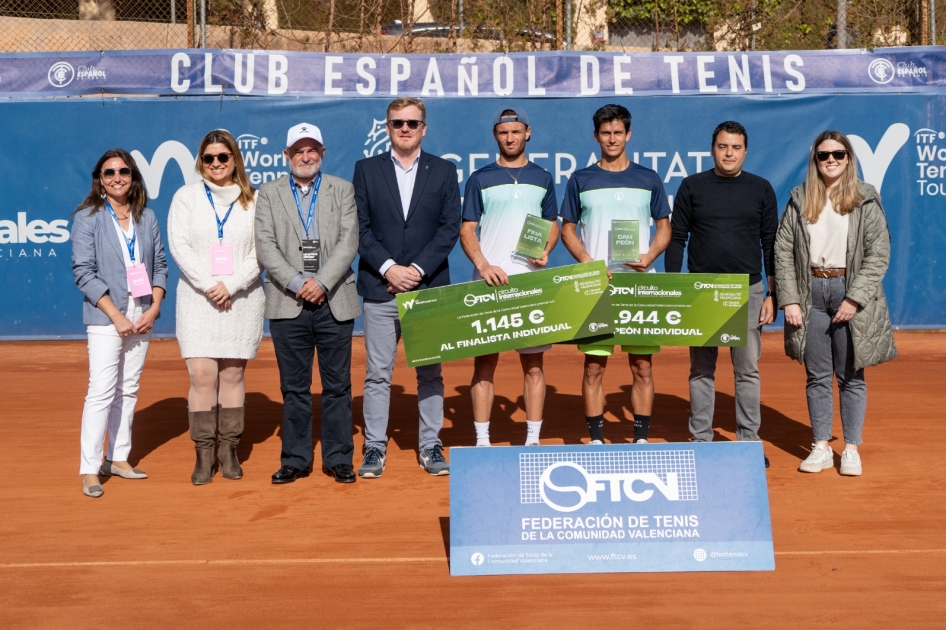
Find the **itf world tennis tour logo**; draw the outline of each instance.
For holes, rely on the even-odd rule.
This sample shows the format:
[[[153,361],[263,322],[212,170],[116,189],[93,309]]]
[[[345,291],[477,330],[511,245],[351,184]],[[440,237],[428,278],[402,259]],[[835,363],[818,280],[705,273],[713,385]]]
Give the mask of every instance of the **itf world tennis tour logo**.
[[[600,501],[621,502],[624,498],[637,502],[648,501],[658,493],[669,501],[697,501],[698,497],[694,451],[690,450],[577,452],[567,453],[524,453],[519,455],[520,471],[520,504],[543,503],[557,512],[575,512],[590,503],[599,503],[599,493],[606,493]]]

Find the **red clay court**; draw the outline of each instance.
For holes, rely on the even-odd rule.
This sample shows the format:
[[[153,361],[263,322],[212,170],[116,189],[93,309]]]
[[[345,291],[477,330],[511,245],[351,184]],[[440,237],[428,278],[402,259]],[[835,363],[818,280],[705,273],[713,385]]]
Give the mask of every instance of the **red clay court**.
[[[78,465],[80,415],[88,381],[85,342],[0,343],[3,439],[0,443],[0,628],[175,628],[184,627],[281,628],[626,627],[653,628],[946,628],[946,521],[943,454],[946,450],[946,333],[897,333],[899,359],[867,371],[869,390],[862,478],[842,478],[834,468],[813,476],[795,471],[811,444],[802,367],[783,356],[781,333],[763,335],[761,432],[772,467],[767,471],[777,570],[754,573],[604,574],[452,578],[449,574],[449,477],[429,477],[416,465],[416,389],[401,353],[394,377],[388,466],[382,478],[343,486],[318,473],[287,486],[272,486],[269,477],[279,467],[281,402],[272,344],[266,339],[248,369],[247,426],[240,449],[245,479],[194,487],[189,481],[194,455],[186,417],[187,372],[174,340],[155,340],[142,378],[131,461],[151,475],[146,481],[107,480],[103,499],[82,497]],[[543,444],[587,442],[580,396],[581,355],[574,347],[556,346],[546,357],[548,392]],[[655,357],[656,399],[651,436],[656,442],[687,440],[687,349],[668,347]],[[491,432],[494,444],[522,443],[525,433],[518,361],[505,355],[500,362]],[[468,393],[473,360],[445,364],[445,446],[472,445],[474,439]],[[608,441],[623,442],[632,438],[626,361],[615,356],[606,377]],[[728,353],[722,353],[717,373],[717,440],[734,439],[733,385]],[[364,349],[356,338],[353,365],[356,467],[360,462]]]

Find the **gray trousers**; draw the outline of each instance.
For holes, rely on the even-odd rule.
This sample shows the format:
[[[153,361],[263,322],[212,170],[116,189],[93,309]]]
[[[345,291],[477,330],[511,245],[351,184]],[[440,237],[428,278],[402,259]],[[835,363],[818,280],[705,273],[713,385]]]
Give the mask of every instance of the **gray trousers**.
[[[759,441],[758,432],[761,422],[760,399],[760,380],[758,364],[761,353],[761,332],[758,324],[764,297],[763,283],[759,281],[749,287],[747,340],[745,347],[731,347],[730,351],[734,370],[737,439],[741,441]],[[690,347],[690,372],[689,381],[690,409],[689,428],[694,442],[711,442],[714,436],[712,427],[715,405],[715,373],[718,354],[718,347]]]
[[[374,447],[386,453],[387,434],[390,406],[390,385],[401,331],[396,300],[383,302],[365,299],[364,304],[364,336],[366,351],[366,375],[364,389],[363,413],[365,424],[365,448]],[[443,424],[443,404],[444,388],[440,363],[416,368],[419,415],[419,448],[424,449],[440,444],[439,433]]]
[[[844,299],[846,292],[845,277],[827,278],[812,277],[812,301],[804,355],[807,378],[806,390],[809,413],[815,441],[828,441],[832,438],[833,404],[833,392],[832,377],[836,375],[840,397],[840,412],[845,444],[861,445],[867,399],[867,393],[863,370],[854,370],[854,351],[848,323],[835,324],[831,321]]]

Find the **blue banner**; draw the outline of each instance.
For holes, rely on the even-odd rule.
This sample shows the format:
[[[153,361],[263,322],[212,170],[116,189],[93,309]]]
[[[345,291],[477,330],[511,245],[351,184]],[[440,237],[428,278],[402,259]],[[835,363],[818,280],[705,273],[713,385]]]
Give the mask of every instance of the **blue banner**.
[[[840,129],[852,138],[864,179],[881,190],[892,237],[892,258],[885,282],[893,323],[898,326],[946,327],[946,260],[942,255],[946,224],[942,217],[946,191],[946,98],[941,94],[837,94],[800,96],[717,96],[519,100],[428,99],[428,128],[423,148],[456,163],[462,190],[470,173],[496,158],[497,146],[490,133],[494,110],[508,104],[527,109],[534,129],[527,150],[530,159],[552,173],[560,202],[569,174],[598,160],[591,115],[599,106],[615,100],[628,106],[633,115],[629,155],[634,160],[657,171],[671,197],[684,177],[712,167],[710,147],[712,129],[722,120],[741,120],[750,135],[745,169],[771,180],[783,208],[791,188],[803,180],[810,142],[823,129]],[[204,98],[99,98],[0,100],[0,168],[4,174],[0,194],[0,338],[82,336],[81,295],[74,285],[70,264],[69,229],[72,211],[90,190],[90,172],[101,153],[118,145],[132,152],[145,178],[150,207],[156,211],[164,233],[168,207],[175,190],[198,179],[194,164],[200,139],[211,129],[224,127],[237,137],[254,186],[289,172],[282,151],[289,126],[304,121],[320,125],[327,149],[323,171],[350,179],[356,160],[388,150],[389,142],[383,123],[388,99]],[[171,260],[170,293],[155,333],[173,334],[177,269]],[[470,281],[473,268],[458,245],[450,258],[453,282]],[[574,262],[561,244],[549,258],[553,267]]]
[[[450,507],[450,575],[477,575],[555,573],[774,570],[774,553],[762,445],[758,442],[647,445],[451,448]]]
[[[228,50],[193,50],[115,51],[0,55],[0,96],[91,94],[118,94],[300,96],[347,98],[414,96],[425,98],[478,97],[546,98],[553,97],[619,97],[637,95],[750,94],[888,93],[921,92],[942,89],[946,84],[943,73],[946,51],[940,46],[859,50],[677,53],[561,52],[497,54],[384,55]]]

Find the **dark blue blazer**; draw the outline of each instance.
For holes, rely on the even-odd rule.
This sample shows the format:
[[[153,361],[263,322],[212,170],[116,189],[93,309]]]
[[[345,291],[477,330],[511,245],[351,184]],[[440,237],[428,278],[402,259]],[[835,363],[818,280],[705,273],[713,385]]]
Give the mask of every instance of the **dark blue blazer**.
[[[400,265],[408,266],[415,263],[426,273],[417,289],[441,286],[450,284],[448,257],[458,239],[461,220],[460,195],[456,166],[451,162],[422,151],[420,155],[410,207],[405,220],[401,204],[394,165],[389,152],[358,161],[355,166],[353,181],[360,228],[359,253],[358,293],[366,299],[388,301],[395,297],[386,290],[387,282],[378,271],[388,258]]]

